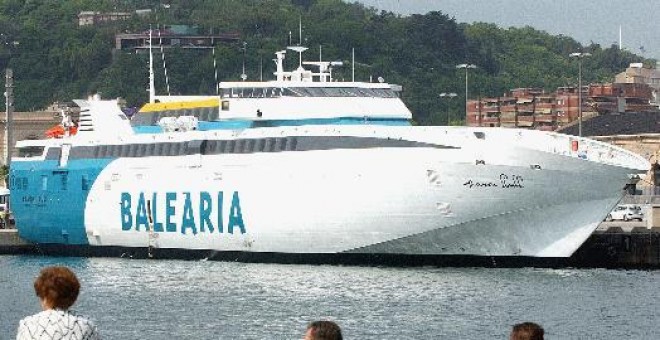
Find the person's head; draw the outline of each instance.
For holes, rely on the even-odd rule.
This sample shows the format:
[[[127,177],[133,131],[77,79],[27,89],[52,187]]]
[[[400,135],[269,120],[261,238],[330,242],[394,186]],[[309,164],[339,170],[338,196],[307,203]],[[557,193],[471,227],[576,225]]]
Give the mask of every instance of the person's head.
[[[518,324],[514,325],[510,337],[511,340],[544,340],[544,332],[543,328],[539,325],[535,323],[531,322],[525,322]]]
[[[308,325],[307,330],[305,336],[305,340],[343,340],[340,327],[334,322],[330,321],[314,321]]]
[[[43,309],[67,309],[74,304],[78,296],[80,288],[80,284],[74,273],[66,267],[55,266],[43,268],[34,283],[35,294],[41,299]]]

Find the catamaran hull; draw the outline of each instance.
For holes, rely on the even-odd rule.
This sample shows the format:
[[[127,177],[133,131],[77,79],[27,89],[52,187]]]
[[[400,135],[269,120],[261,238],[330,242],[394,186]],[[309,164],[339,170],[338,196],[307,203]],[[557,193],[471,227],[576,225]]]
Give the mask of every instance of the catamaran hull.
[[[567,258],[582,244],[621,197],[628,178],[629,169],[524,149],[510,149],[516,160],[515,164],[497,165],[484,161],[478,151],[418,147],[220,155],[192,155],[180,157],[121,158],[112,160],[73,160],[67,164],[67,179],[81,178],[81,191],[62,196],[38,191],[25,193],[14,206],[21,236],[48,249],[82,249],[128,255],[141,253],[180,257],[225,258],[247,253],[257,259],[271,254],[290,255],[296,263],[308,253],[310,262],[322,255],[338,255],[350,259],[378,256],[463,256]],[[26,162],[12,174],[14,180],[44,181],[45,174],[51,177],[58,164],[31,166]],[[85,186],[85,178],[94,180]],[[545,169],[537,164],[551,164]]]

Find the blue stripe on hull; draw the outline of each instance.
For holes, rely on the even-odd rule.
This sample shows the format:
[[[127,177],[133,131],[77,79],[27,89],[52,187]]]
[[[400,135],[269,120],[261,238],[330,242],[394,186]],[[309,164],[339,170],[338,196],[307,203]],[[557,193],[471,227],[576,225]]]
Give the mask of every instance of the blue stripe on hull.
[[[237,120],[215,121],[199,121],[197,129],[201,131],[224,130],[240,130],[252,128],[267,127],[301,126],[310,125],[371,125],[394,126],[410,126],[408,119],[385,118],[342,117],[344,118],[330,118],[283,120]],[[159,125],[139,125],[133,127],[134,132],[138,134],[155,134],[162,133],[165,131]]]
[[[95,159],[93,160],[71,160],[66,167],[58,167],[58,161],[12,162],[10,172],[11,205],[16,220],[16,224],[20,237],[35,243],[56,243],[76,245],[84,245],[88,244],[84,223],[84,214],[87,197],[92,186],[101,171],[110,163],[113,159]]]

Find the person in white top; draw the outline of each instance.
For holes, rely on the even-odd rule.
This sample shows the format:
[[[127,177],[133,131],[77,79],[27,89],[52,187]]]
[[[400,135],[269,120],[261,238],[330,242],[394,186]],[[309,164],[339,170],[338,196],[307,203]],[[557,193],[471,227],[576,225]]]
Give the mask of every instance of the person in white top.
[[[42,269],[34,284],[36,294],[40,299],[43,311],[34,315],[26,317],[20,321],[16,340],[97,340],[101,339],[96,326],[92,321],[69,310],[76,300],[80,289],[80,284],[74,273],[69,268],[56,266]]]

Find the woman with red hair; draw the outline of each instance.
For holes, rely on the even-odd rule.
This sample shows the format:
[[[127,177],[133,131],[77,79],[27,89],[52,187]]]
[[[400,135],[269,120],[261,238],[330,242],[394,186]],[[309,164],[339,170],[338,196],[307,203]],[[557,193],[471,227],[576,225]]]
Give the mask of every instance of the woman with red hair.
[[[80,284],[76,276],[69,268],[55,266],[42,269],[34,284],[35,291],[40,300],[43,311],[34,315],[22,319],[19,324],[17,340],[57,339],[62,340],[95,340],[100,339],[96,326],[87,318],[80,316],[68,309],[76,302],[80,288]]]

